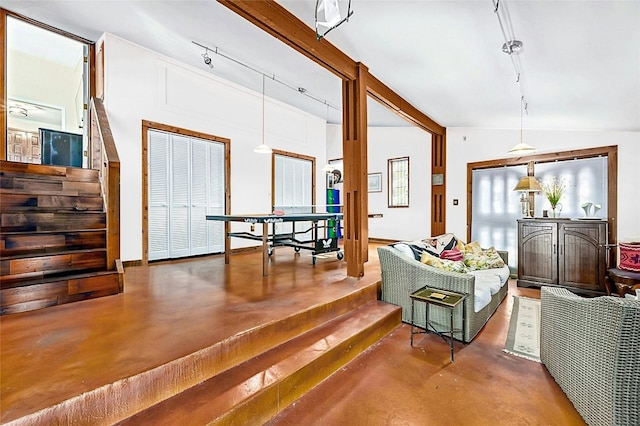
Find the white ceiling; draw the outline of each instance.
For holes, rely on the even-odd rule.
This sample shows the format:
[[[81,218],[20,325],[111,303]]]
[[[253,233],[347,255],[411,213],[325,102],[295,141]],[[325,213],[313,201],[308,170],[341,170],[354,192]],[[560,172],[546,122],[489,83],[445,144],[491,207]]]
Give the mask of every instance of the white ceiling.
[[[364,63],[376,77],[421,111],[445,127],[520,128],[520,92],[524,93],[529,113],[524,119],[524,129],[564,129],[640,131],[640,1],[542,1],[538,0],[500,1],[500,10],[507,33],[522,41],[524,46],[517,59],[521,65],[521,84],[516,83],[516,74],[510,57],[500,50],[504,40],[492,0],[458,1],[352,0],[353,17],[328,35],[326,39],[353,59]],[[103,32],[107,32],[258,91],[262,91],[262,76],[243,65],[263,72],[286,85],[266,79],[265,93],[335,122],[340,122],[341,86],[339,79],[213,0],[191,1],[148,1],[0,0],[1,7],[91,40],[97,40]],[[278,0],[280,4],[313,28],[315,0]],[[407,125],[404,121],[374,102],[369,102],[369,125]],[[203,63],[202,50],[193,41],[217,50],[232,60],[210,52],[215,67],[209,68]],[[297,87],[306,88],[308,97],[299,93]]]

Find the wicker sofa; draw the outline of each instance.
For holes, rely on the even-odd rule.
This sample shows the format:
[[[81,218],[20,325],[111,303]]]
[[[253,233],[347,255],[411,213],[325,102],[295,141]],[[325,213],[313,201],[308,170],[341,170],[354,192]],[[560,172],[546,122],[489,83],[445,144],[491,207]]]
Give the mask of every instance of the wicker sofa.
[[[397,305],[402,307],[402,318],[403,322],[411,323],[411,303],[410,294],[427,285],[431,287],[467,294],[464,304],[467,320],[462,331],[462,304],[454,311],[454,338],[469,343],[479,332],[496,310],[506,295],[508,290],[506,283],[508,278],[508,267],[504,266],[506,274],[502,271],[503,278],[499,291],[491,296],[489,303],[477,312],[474,312],[476,276],[469,273],[450,272],[432,267],[404,255],[392,247],[382,246],[377,249],[381,266],[382,280],[381,300]],[[430,321],[439,330],[447,330],[449,322],[449,311],[433,305],[430,309]],[[425,307],[423,303],[415,303],[415,324],[421,327],[425,327]],[[504,258],[507,253],[499,253]]]
[[[640,425],[640,301],[607,296],[584,298],[561,288],[541,287],[541,328],[540,332],[541,360],[556,381],[588,424],[607,426]]]

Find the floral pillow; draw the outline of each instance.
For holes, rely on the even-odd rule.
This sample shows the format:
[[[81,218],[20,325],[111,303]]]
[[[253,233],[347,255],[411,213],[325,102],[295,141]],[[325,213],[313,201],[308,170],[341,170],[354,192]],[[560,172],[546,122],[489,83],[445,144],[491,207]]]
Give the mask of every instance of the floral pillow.
[[[433,256],[426,252],[424,252],[421,257],[420,261],[425,264],[436,268],[452,272],[465,273],[467,269],[463,261],[453,261],[445,259],[441,259],[437,257]]]
[[[472,251],[465,251],[464,256],[464,263],[469,270],[476,270],[500,268],[504,266],[504,262],[494,247],[492,247],[486,250],[478,252]]]

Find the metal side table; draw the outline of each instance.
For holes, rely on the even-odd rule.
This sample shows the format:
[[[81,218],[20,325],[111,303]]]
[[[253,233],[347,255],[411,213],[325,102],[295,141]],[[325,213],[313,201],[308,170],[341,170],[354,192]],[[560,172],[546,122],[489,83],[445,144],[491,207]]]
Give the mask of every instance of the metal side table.
[[[410,295],[411,301],[411,346],[413,346],[413,338],[415,334],[427,334],[432,332],[438,335],[446,341],[446,331],[439,332],[429,321],[429,309],[431,305],[439,306],[449,309],[450,315],[449,339],[451,356],[451,361],[454,362],[454,341],[453,337],[454,329],[454,311],[457,306],[464,301],[467,295],[433,288],[427,286],[416,291]],[[424,331],[414,331],[414,328],[420,328],[415,324],[414,317],[415,308],[414,306],[416,301],[425,303],[425,326]],[[466,318],[466,310],[464,304],[462,306],[462,329],[464,334]]]

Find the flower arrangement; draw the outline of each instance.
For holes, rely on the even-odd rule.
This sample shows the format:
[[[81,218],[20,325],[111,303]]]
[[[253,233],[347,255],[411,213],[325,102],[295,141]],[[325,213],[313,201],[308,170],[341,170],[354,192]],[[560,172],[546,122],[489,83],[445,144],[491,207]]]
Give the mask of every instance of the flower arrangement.
[[[553,209],[555,209],[567,188],[568,184],[566,180],[553,177],[550,182],[542,182],[541,184],[542,190],[544,194],[549,201]]]

